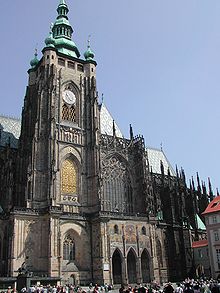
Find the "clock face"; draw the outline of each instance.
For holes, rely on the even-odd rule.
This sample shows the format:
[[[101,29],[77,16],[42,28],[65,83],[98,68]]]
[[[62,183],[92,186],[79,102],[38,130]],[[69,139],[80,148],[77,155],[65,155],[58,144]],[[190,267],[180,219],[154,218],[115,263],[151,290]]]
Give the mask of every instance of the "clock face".
[[[63,100],[68,104],[70,105],[75,104],[76,100],[75,94],[71,91],[69,90],[65,90],[62,95],[63,96]]]

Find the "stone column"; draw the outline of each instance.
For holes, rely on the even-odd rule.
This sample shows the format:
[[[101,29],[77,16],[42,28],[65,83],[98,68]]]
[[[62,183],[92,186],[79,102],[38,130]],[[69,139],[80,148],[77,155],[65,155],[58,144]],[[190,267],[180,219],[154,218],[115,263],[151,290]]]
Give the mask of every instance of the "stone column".
[[[127,257],[125,257],[127,256],[123,257],[122,264],[122,283],[125,285],[129,284],[128,283],[128,279],[127,264]]]
[[[137,282],[138,284],[142,283],[142,277],[141,262],[141,258],[139,255],[137,258],[136,269],[137,267]]]

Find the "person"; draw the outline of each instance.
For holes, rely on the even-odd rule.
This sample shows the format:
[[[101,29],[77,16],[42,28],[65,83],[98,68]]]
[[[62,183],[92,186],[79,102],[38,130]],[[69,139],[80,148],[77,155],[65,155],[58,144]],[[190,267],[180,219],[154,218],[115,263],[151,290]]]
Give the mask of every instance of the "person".
[[[180,284],[181,283],[177,283],[177,286],[174,292],[177,293],[183,293],[183,289]]]
[[[190,284],[191,283],[187,283],[185,284],[184,293],[194,293],[194,292]]]
[[[125,288],[122,284],[119,290],[119,293],[124,293],[125,292]]]
[[[106,282],[104,286],[104,291],[107,292],[108,292],[108,284]]]
[[[220,292],[218,287],[217,283],[214,283],[213,287],[211,289],[211,293],[219,293]]]
[[[21,293],[26,293],[27,292],[27,288],[25,287],[24,286],[21,290]]]
[[[164,293],[173,293],[174,291],[174,289],[171,283],[170,282],[166,284],[164,288]]]
[[[93,293],[99,293],[99,289],[97,283],[94,288]]]

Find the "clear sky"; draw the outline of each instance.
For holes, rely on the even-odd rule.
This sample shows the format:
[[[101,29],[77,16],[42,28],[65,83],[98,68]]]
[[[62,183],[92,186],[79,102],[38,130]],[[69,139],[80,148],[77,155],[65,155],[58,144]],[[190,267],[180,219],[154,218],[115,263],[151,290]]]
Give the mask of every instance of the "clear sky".
[[[97,71],[97,78],[99,95],[104,94],[104,101],[126,137],[128,136],[129,124],[133,125],[135,134],[144,134],[146,145],[159,148],[162,141],[164,152],[175,169],[175,164],[184,168],[188,179],[198,171],[201,179],[207,181],[207,177],[211,177],[213,189],[220,186],[220,179],[218,167],[220,166],[220,134],[219,130],[220,112],[220,0],[214,0],[97,0],[67,0],[70,9],[69,18],[75,31],[73,38],[81,53],[85,52],[87,36],[91,34],[91,46],[95,53],[98,64]],[[1,100],[0,113],[7,115],[19,117],[27,83],[27,72],[36,44],[39,51],[39,57],[49,31],[50,23],[55,21],[58,0],[8,0],[1,2],[1,15],[0,19],[1,41],[0,51],[1,61],[0,79],[1,89]]]

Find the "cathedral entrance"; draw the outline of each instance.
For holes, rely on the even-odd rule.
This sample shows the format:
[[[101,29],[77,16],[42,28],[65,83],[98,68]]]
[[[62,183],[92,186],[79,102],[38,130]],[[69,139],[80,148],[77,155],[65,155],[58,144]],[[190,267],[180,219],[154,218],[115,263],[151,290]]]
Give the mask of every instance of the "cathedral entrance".
[[[117,250],[115,250],[115,251],[112,258],[113,277],[113,283],[116,284],[121,284],[122,282],[122,262],[120,252]]]
[[[137,283],[137,279],[136,262],[136,257],[134,251],[131,249],[128,254],[127,257],[127,264],[128,278],[128,282],[131,284]]]
[[[142,281],[145,283],[150,283],[151,279],[150,278],[150,260],[149,255],[146,249],[144,249],[143,253],[142,251],[141,259],[141,263],[142,277]]]

